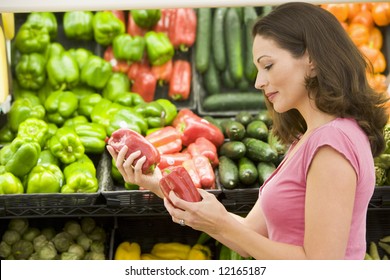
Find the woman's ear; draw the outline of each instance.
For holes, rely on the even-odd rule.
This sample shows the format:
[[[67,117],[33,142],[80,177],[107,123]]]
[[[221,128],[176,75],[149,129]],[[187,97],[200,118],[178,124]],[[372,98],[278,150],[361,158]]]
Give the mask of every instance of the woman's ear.
[[[311,57],[309,57],[309,73],[308,73],[309,75],[308,76],[312,78],[317,76],[317,73],[315,64]]]

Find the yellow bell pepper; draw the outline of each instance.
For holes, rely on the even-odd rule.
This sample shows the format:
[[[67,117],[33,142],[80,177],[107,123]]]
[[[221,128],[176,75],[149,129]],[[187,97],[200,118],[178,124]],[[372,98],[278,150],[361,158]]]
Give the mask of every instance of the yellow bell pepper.
[[[140,260],[141,258],[141,248],[139,244],[135,242],[131,243],[127,241],[123,241],[125,242],[120,243],[117,248],[115,254],[115,260]]]
[[[191,245],[184,244],[177,242],[169,242],[167,243],[156,243],[153,247],[151,251],[151,254],[164,259],[173,260],[177,259],[182,260],[186,260],[189,253],[191,249]]]
[[[168,259],[157,256],[150,253],[144,253],[142,254],[141,255],[141,260],[168,260]]]
[[[191,249],[188,255],[187,259],[190,260],[210,260],[211,258],[211,251],[209,247],[205,245],[199,244],[195,244]]]

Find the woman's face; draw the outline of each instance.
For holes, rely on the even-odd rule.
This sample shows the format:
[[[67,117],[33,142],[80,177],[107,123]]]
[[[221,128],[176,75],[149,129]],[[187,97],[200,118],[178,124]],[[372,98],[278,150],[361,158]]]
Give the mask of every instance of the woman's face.
[[[288,51],[281,48],[271,39],[267,39],[258,35],[254,38],[253,49],[253,56],[254,62],[258,70],[255,87],[264,91],[265,96],[273,105],[274,110],[279,113],[285,112],[291,109],[304,110],[303,106],[309,102],[308,92],[305,87],[305,77],[311,76],[311,64],[307,52],[303,57],[296,59]]]

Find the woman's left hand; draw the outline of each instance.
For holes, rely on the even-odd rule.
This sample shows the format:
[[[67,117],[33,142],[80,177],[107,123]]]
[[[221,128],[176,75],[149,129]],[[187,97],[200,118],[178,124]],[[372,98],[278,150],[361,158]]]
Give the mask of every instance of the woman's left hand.
[[[205,232],[209,234],[218,234],[223,229],[223,219],[229,215],[225,208],[217,199],[214,195],[202,189],[197,189],[203,199],[199,202],[189,202],[179,198],[172,190],[168,196],[172,203],[171,204],[167,198],[164,198],[164,204],[167,210],[172,217],[173,222],[192,227],[193,229]]]

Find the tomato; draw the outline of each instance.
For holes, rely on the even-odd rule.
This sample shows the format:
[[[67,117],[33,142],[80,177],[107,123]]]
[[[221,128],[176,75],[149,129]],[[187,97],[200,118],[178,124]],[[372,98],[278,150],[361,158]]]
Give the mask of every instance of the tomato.
[[[390,24],[390,3],[374,3],[373,6],[372,11],[371,11],[374,23],[378,26],[385,26],[389,24]]]
[[[348,17],[348,5],[346,4],[322,4],[321,7],[333,14],[340,22],[346,21]]]
[[[348,20],[351,21],[361,10],[361,4],[357,3],[351,3],[347,4],[348,6]]]
[[[383,54],[380,50],[370,47],[366,45],[363,45],[359,47],[359,49],[369,61],[372,64],[374,73],[383,73],[386,68],[386,60]]]
[[[383,53],[380,50],[379,53],[376,59],[373,63],[374,73],[381,73],[385,71],[387,65],[386,60]]]
[[[368,29],[370,29],[374,27],[374,24],[373,17],[370,11],[366,10],[363,10],[361,11],[355,15],[355,16],[351,21],[351,23],[359,23],[364,25],[367,26]]]
[[[369,46],[376,49],[381,49],[383,45],[383,35],[381,31],[377,27],[373,27],[370,31],[370,33],[368,41],[368,46]]]
[[[365,25],[358,23],[352,23],[349,25],[348,32],[348,33],[353,42],[358,46],[360,46],[368,43],[369,38],[370,34],[369,29]]]

